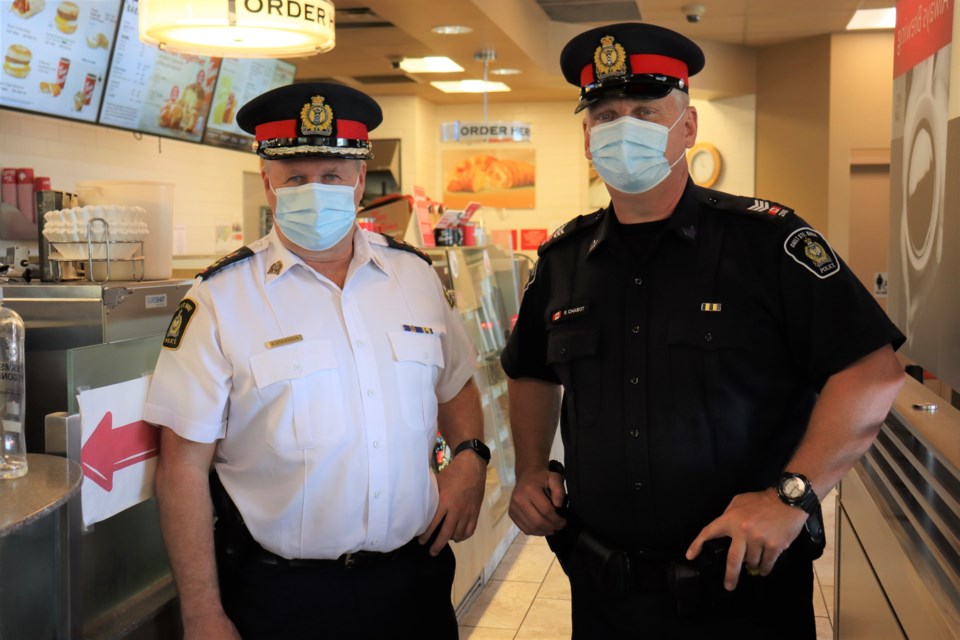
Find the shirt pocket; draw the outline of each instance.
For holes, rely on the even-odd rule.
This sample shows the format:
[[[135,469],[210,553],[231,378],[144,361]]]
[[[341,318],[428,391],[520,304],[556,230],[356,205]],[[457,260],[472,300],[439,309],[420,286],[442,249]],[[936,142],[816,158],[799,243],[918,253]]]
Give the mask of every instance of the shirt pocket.
[[[420,432],[435,429],[437,425],[438,404],[435,387],[440,371],[444,366],[442,343],[439,335],[400,331],[388,333],[394,356],[402,419],[410,429]]]
[[[603,373],[600,368],[600,342],[598,330],[594,328],[566,328],[551,331],[547,338],[546,363],[552,367],[564,388],[565,401],[572,406],[579,427],[587,426],[597,419],[600,408],[600,386]]]
[[[668,331],[668,370],[674,410],[681,415],[688,417],[698,416],[714,422],[724,415],[725,409],[721,391],[729,378],[742,368],[743,361],[750,346],[750,326],[733,315],[703,312],[675,317]]]
[[[266,410],[267,423],[265,429],[269,445],[278,451],[307,449],[337,443],[345,433],[343,397],[336,357],[330,342],[314,340],[297,343],[251,356],[250,363],[253,376]]]

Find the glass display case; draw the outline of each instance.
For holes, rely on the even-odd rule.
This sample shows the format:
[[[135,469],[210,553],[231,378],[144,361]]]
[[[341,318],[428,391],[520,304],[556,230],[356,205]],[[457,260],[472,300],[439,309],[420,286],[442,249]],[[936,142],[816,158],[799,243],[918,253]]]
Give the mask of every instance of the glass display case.
[[[491,460],[488,467],[484,503],[476,533],[469,540],[454,545],[457,561],[457,575],[454,586],[454,602],[459,606],[475,588],[483,584],[484,574],[491,574],[517,531],[506,514],[512,490],[515,485],[515,457],[509,422],[507,378],[500,364],[499,357],[515,321],[519,306],[519,291],[517,273],[513,253],[493,245],[478,247],[442,247],[426,249],[443,284],[451,292],[469,335],[478,352],[474,378],[480,393],[484,422],[484,439],[491,452]],[[435,459],[438,468],[442,467],[450,451],[439,436]]]

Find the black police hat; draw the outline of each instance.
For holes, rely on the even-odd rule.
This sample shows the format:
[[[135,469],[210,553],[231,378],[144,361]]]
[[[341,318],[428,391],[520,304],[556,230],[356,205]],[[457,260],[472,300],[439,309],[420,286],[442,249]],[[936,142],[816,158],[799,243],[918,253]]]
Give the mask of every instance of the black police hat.
[[[237,123],[243,130],[255,135],[254,151],[261,157],[267,159],[279,159],[316,156],[322,157],[368,159],[374,157],[368,134],[382,122],[382,109],[371,97],[350,87],[331,83],[305,82],[279,87],[262,94],[245,104],[237,113]]]
[[[674,88],[688,92],[689,77],[699,72],[704,66],[703,51],[687,37],[668,29],[647,23],[619,23],[589,30],[573,38],[563,49],[559,60],[565,79],[573,85],[581,87],[580,98],[575,114],[604,97],[631,97],[653,99],[664,97]]]

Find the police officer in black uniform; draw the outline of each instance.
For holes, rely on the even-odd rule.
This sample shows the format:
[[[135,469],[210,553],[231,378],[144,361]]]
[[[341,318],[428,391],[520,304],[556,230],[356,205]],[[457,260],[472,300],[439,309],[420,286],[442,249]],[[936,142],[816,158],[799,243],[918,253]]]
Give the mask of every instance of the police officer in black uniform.
[[[894,352],[904,338],[822,236],[786,205],[699,188],[690,180],[684,157],[697,138],[697,111],[689,105],[688,82],[705,65],[702,51],[690,39],[654,25],[629,23],[592,29],[570,40],[560,56],[564,76],[580,90],[586,154],[611,193],[610,206],[567,222],[539,249],[540,258],[524,294],[517,324],[501,359],[510,380],[510,410],[517,455],[517,481],[509,514],[526,534],[546,535],[571,581],[574,638],[707,638],[815,638],[812,561],[824,548],[819,502],[870,446],[904,377]],[[565,449],[565,466],[547,460],[558,419]]]

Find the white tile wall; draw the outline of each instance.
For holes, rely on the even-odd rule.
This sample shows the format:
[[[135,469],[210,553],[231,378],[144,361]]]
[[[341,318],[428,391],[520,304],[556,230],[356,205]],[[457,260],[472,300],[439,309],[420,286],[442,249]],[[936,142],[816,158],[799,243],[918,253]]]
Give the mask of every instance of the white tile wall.
[[[244,171],[259,173],[258,158],[252,153],[228,150],[147,135],[137,136],[130,132],[104,127],[0,109],[0,167],[33,167],[37,176],[50,176],[53,189],[74,191],[77,181],[103,179],[169,182],[174,184],[174,225],[183,225],[187,232],[186,253],[191,254],[215,254],[215,228],[217,224],[242,223],[242,176]]]

